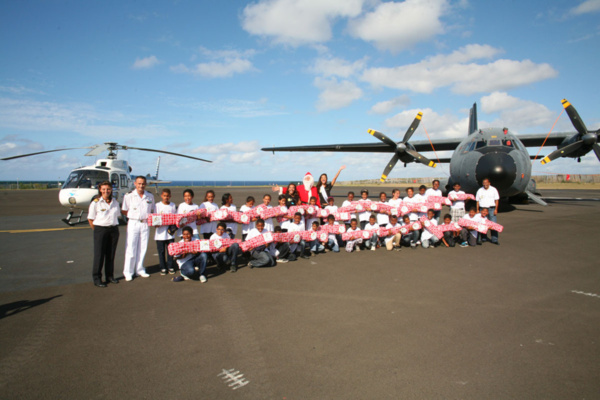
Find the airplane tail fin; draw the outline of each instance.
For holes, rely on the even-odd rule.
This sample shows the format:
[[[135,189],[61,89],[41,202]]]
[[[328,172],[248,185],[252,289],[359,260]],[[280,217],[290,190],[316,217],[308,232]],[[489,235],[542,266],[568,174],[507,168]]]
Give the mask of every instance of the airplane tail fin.
[[[468,135],[470,135],[476,131],[478,130],[477,114],[477,110],[476,103],[474,103],[472,108],[470,109],[469,122]]]

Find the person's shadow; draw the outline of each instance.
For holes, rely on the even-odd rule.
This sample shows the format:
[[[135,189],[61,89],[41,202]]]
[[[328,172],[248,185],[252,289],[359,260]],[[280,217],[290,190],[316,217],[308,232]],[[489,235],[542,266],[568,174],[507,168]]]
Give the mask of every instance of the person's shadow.
[[[58,297],[62,297],[62,295],[57,295],[49,298],[34,300],[24,300],[18,301],[11,303],[0,305],[0,319],[14,315],[27,310],[34,307],[44,304]]]

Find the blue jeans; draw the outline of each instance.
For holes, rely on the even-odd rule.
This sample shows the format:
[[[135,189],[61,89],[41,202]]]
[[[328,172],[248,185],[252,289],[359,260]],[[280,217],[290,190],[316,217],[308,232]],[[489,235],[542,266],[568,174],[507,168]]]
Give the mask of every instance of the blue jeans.
[[[422,246],[423,248],[427,248],[431,246],[433,247],[435,244],[439,242],[439,240],[436,236],[432,236],[430,239],[426,239],[422,240]]]
[[[229,247],[227,248],[226,252],[222,253],[213,253],[213,257],[219,267],[237,267],[237,258],[239,251],[239,243],[234,243]]]
[[[329,238],[327,244],[330,249],[334,252],[338,252],[340,251],[338,243],[334,240]]]
[[[371,238],[365,241],[365,247],[370,249],[370,248],[374,246],[376,247],[378,242],[378,235],[375,233],[374,233]]]
[[[156,240],[160,269],[162,271],[166,271],[167,269],[172,270],[174,269],[174,261],[172,256],[168,252],[168,245],[174,242],[174,238],[169,240]]]
[[[309,245],[310,245],[310,250],[315,253],[322,252],[324,251],[324,246],[318,241],[320,240],[313,240],[315,241],[311,241]],[[339,252],[339,249],[338,250]]]
[[[497,222],[497,217],[498,216],[494,215],[495,207],[489,207],[489,212],[488,219],[493,222]],[[498,232],[494,230],[491,230],[491,241],[494,242],[498,242]]]
[[[195,267],[199,267],[199,275],[203,275],[206,269],[207,259],[207,253],[200,253],[195,255],[189,260],[184,263],[181,267],[180,271],[181,275],[191,279],[195,279],[198,275],[196,272]]]

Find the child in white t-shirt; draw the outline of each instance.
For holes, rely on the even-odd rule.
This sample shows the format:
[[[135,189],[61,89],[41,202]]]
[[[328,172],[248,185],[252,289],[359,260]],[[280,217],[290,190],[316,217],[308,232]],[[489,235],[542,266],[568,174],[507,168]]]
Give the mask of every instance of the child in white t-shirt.
[[[174,242],[174,237],[168,232],[169,226],[161,226],[156,228],[155,233],[155,239],[157,248],[161,275],[166,275],[167,271],[172,274],[175,273],[173,257],[168,252],[168,245]],[[161,194],[161,202],[155,203],[153,212],[157,214],[177,214],[177,208],[175,204],[170,201],[171,197],[171,191],[167,188],[163,188]]]

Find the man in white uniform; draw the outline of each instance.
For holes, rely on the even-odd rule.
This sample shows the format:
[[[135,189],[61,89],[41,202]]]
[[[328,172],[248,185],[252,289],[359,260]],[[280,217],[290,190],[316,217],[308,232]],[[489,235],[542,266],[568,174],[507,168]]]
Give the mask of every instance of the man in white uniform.
[[[146,183],[146,178],[142,176],[137,176],[135,182],[135,190],[125,195],[123,201],[122,212],[128,219],[126,246],[124,269],[123,273],[126,281],[132,281],[134,274],[145,278],[149,277],[143,265],[149,237],[149,227],[147,223],[147,217],[151,214],[154,207],[154,196],[149,192],[145,191]]]
[[[489,208],[489,214],[488,218],[490,221],[497,222],[497,215],[499,200],[499,194],[496,188],[490,185],[490,180],[486,178],[482,181],[483,187],[478,190],[476,194],[477,208],[477,213],[480,213],[480,208]],[[497,245],[499,244],[498,237],[498,232],[492,230],[491,237],[491,242]],[[483,237],[486,239],[487,235]]]

